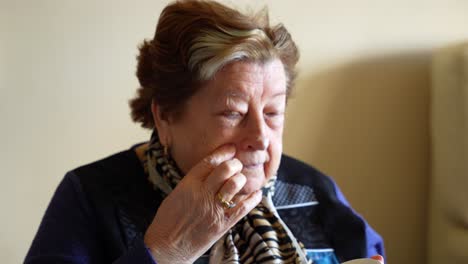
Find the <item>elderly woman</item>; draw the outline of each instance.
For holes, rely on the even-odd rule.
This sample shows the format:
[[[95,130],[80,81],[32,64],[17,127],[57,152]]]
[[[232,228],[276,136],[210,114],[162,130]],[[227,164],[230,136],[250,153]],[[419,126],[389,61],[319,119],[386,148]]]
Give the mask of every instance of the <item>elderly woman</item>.
[[[31,263],[309,263],[332,263],[384,253],[382,239],[363,219],[352,210],[333,181],[309,166],[282,154],[282,140],[285,106],[295,80],[295,66],[299,57],[297,47],[283,25],[270,26],[265,12],[249,16],[215,2],[207,1],[178,1],[167,6],[161,14],[154,38],[141,44],[137,74],[141,86],[136,97],[130,103],[133,119],[153,131],[149,142],[136,145],[127,150],[69,172],[59,186],[48,208],[25,261]]]

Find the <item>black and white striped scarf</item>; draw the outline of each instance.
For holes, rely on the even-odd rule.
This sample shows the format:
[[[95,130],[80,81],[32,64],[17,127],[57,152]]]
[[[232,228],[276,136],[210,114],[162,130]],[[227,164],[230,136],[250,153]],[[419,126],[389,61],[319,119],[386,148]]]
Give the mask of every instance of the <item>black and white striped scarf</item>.
[[[260,203],[212,246],[210,253],[210,263],[228,263],[232,264],[241,263],[282,263],[301,264],[312,263],[312,261],[308,260],[303,246],[294,236],[279,216],[273,204],[272,199],[276,177],[272,177],[263,189],[263,197]],[[151,137],[144,162],[145,169],[148,174],[148,178],[155,188],[168,195],[182,179],[183,175],[172,158],[165,155],[163,147],[160,142],[156,131],[154,131]]]

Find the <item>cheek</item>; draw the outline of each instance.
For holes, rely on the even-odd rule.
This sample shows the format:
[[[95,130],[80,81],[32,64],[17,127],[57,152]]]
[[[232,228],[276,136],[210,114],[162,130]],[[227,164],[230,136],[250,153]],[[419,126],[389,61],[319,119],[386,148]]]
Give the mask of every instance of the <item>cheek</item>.
[[[197,145],[199,152],[200,160],[204,158],[223,145],[228,144],[234,144],[235,142],[234,134],[230,131],[225,129],[220,129],[217,127],[204,127],[204,132],[199,134],[197,139],[198,141]]]
[[[265,174],[266,179],[268,179],[275,175],[279,167],[281,159],[282,151],[282,137],[280,136],[275,138],[270,141],[270,145],[268,151],[268,155],[269,153],[270,160],[266,169]]]
[[[194,166],[213,151],[214,147],[214,139],[213,134],[210,133],[210,128],[205,126],[201,126],[197,124],[193,124],[190,126],[181,127],[176,130],[175,131],[173,140],[174,150],[172,154],[177,164],[184,173],[186,173]],[[186,132],[190,130],[190,134]]]
[[[225,128],[221,126],[213,126],[210,130],[207,135],[208,136],[207,140],[210,144],[211,147],[212,145],[213,150],[223,145],[228,144],[235,144],[236,142],[236,134],[235,129],[229,128]]]

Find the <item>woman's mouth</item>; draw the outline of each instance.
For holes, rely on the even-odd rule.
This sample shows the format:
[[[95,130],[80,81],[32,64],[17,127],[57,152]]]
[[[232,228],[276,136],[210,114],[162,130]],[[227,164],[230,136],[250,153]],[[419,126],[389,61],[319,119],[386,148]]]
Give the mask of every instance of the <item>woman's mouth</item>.
[[[252,163],[250,164],[245,164],[243,165],[243,169],[250,170],[255,170],[261,168],[262,168],[264,163]]]

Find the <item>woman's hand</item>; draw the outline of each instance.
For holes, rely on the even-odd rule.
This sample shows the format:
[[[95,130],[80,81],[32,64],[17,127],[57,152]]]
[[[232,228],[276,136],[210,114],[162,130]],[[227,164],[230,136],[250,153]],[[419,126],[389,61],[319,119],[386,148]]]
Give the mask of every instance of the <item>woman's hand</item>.
[[[235,146],[226,145],[219,148],[192,168],[183,179],[161,204],[152,223],[145,234],[145,243],[150,250],[154,258],[159,264],[166,263],[192,263],[204,253],[236,223],[256,206],[261,200],[261,190],[257,191],[241,198],[237,197],[237,205],[229,209],[224,209],[217,196],[218,192],[224,200],[231,201],[246,183],[246,177],[241,173],[242,163],[235,158]]]

